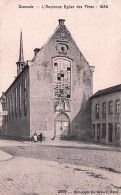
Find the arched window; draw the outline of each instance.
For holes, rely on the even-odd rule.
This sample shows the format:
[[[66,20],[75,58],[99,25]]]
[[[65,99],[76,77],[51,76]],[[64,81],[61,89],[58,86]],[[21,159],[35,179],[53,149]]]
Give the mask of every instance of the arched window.
[[[17,102],[18,104],[18,90],[16,86],[15,91],[15,114],[17,118],[18,105]]]
[[[53,62],[54,76],[54,101],[56,102],[60,102],[60,106],[56,106],[56,110],[62,109],[63,110],[67,109],[69,110],[65,104],[67,99],[68,101],[71,97],[71,60],[67,58],[61,57],[56,57],[58,58],[54,58]]]
[[[111,100],[109,103],[109,115],[112,115],[113,113],[113,102]]]
[[[24,81],[24,115],[27,115],[27,78],[25,76]]]
[[[61,104],[61,109],[64,110],[65,110],[65,103],[62,99]]]
[[[12,91],[11,96],[11,108],[12,120],[14,117],[14,95]]]
[[[21,85],[19,83],[19,116],[21,116]]]
[[[120,114],[120,100],[116,100],[116,106],[115,104],[116,108],[116,114]]]
[[[99,104],[96,104],[95,110],[96,118],[99,118]]]

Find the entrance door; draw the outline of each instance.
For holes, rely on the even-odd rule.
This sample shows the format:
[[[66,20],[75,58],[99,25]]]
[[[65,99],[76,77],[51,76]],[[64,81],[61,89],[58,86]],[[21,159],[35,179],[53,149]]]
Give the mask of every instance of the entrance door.
[[[100,124],[97,124],[97,140],[100,140]]]
[[[113,124],[111,123],[109,123],[108,128],[108,141],[111,142],[112,142],[113,129]]]
[[[106,139],[106,123],[103,123],[102,126],[102,139]]]
[[[55,136],[59,138],[62,137],[67,136],[69,133],[69,120],[70,122],[69,117],[67,114],[63,113],[59,113],[56,117],[55,122]]]

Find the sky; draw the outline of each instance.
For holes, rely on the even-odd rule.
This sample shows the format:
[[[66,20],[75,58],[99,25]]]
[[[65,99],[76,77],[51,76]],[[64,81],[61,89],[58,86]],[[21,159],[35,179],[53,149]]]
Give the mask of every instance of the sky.
[[[49,38],[53,33],[58,25],[58,19],[66,19],[65,24],[72,36],[77,45],[84,56],[88,62],[90,66],[95,66],[93,85],[94,93],[99,90],[116,85],[121,84],[121,10],[121,0],[50,0],[3,0],[5,1],[0,0],[0,95],[6,90],[14,80],[14,79],[17,74],[17,70],[16,63],[19,57],[19,48],[20,32],[22,29],[23,35],[23,43],[24,57],[25,61],[33,59],[34,54],[33,50],[36,48],[41,48],[43,44],[45,44]],[[62,6],[62,9],[47,8],[45,9],[41,8],[45,5],[56,6]],[[24,6],[29,6],[33,5],[35,8],[19,8],[18,9],[19,5]],[[66,9],[63,5],[70,6],[75,6],[74,8]],[[108,5],[108,8],[100,8],[100,5]],[[85,8],[86,4],[88,6],[95,6],[95,8]],[[84,8],[77,9],[76,6],[79,5]]]

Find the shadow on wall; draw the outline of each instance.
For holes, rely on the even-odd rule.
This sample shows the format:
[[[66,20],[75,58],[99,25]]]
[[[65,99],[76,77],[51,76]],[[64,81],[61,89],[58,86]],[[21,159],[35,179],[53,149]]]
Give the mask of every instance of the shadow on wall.
[[[0,137],[2,135],[3,131],[2,126],[0,126]]]
[[[91,101],[90,99],[86,101],[83,99],[81,106],[81,108],[77,115],[74,118],[70,123],[70,130],[67,135],[66,132],[67,134],[66,128],[62,135],[65,135],[66,134],[68,139],[73,139],[77,140],[79,139],[83,140],[87,140],[91,139]]]

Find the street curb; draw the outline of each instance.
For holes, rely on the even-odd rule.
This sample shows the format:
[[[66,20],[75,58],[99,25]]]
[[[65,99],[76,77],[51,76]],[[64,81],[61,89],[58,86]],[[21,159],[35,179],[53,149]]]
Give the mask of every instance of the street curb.
[[[61,143],[56,143],[56,144],[52,142],[52,143],[39,142],[39,141],[35,143],[36,142],[25,142],[27,141],[23,142],[27,144],[29,143],[31,145],[35,145],[33,146],[37,145],[35,146],[39,145],[44,146],[54,147],[69,148],[81,149],[94,150],[99,150],[112,151],[121,152],[121,148],[117,147],[106,147],[102,146],[101,148],[101,146],[99,147],[88,145],[90,146],[86,146],[86,143],[84,147],[84,144],[83,146],[79,145],[64,145],[63,143],[59,144]]]
[[[92,147],[88,147],[74,146],[66,146],[62,145],[64,146],[60,145],[56,145],[42,144],[40,142],[40,145],[44,146],[55,147],[68,148],[82,149],[93,150],[99,150],[112,151],[121,152],[121,150],[116,148],[104,148]]]
[[[0,150],[0,162],[6,161],[10,160],[14,158],[13,156],[7,153],[2,150]]]

